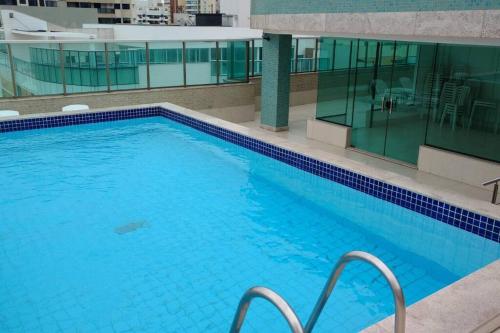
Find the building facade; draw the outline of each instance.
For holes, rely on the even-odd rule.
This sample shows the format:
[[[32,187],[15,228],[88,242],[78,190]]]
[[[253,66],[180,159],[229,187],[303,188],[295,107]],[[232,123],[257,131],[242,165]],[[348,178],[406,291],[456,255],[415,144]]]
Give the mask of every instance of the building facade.
[[[251,28],[264,29],[263,54],[262,111],[261,125],[272,130],[287,130],[289,107],[288,64],[292,47],[292,34],[305,34],[320,37],[318,45],[309,45],[309,52],[318,52],[323,60],[319,67],[317,106],[315,122],[321,122],[327,133],[307,132],[311,138],[331,138],[332,143],[385,158],[416,166],[420,169],[460,180],[475,171],[453,165],[449,156],[459,159],[464,166],[471,161],[483,161],[485,166],[500,171],[500,34],[500,3],[496,1],[415,1],[379,2],[370,0],[356,1],[315,1],[315,7],[301,0],[272,1],[252,0]],[[338,135],[344,138],[337,142]]]
[[[97,9],[98,18],[98,22],[102,24],[117,24],[121,23],[126,24],[132,23],[132,12],[131,8],[132,0],[77,0],[60,0],[57,6],[64,6],[72,8],[93,8]]]
[[[220,11],[220,4],[219,0],[200,0],[200,8],[199,12],[201,13],[212,14],[219,13]]]
[[[197,14],[199,12],[199,8],[200,0],[184,0],[184,13],[188,14],[193,15]]]
[[[147,0],[149,1],[138,1],[132,3],[132,23],[135,24],[164,25],[171,24],[171,7],[169,1]]]
[[[57,4],[58,0],[2,0],[1,2],[0,0],[0,5],[20,6],[31,7],[57,7]]]

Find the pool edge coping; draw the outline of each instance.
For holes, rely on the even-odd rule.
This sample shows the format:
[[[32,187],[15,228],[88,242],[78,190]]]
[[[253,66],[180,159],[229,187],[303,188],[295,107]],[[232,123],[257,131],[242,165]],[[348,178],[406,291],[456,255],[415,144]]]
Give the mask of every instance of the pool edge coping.
[[[406,331],[413,333],[443,332],[459,332],[490,333],[500,326],[500,259],[499,259],[473,272],[427,296],[406,308]],[[392,333],[394,326],[394,314],[362,330],[361,333]]]

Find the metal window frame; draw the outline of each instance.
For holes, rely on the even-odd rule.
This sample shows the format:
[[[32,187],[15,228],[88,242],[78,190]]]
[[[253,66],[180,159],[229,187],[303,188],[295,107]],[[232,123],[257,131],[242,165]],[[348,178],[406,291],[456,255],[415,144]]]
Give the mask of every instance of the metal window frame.
[[[107,92],[110,92],[111,90],[110,71],[109,60],[108,43],[104,43],[104,48],[105,66],[106,74],[107,88]]]
[[[151,88],[150,68],[150,57],[149,42],[146,42],[145,44],[145,48],[146,66],[147,84],[147,89],[150,90]]]
[[[221,55],[219,41],[216,41],[216,84],[219,85],[220,83],[221,67],[220,69],[221,63]]]
[[[184,40],[182,43],[182,56],[183,74],[183,86],[186,87],[187,87],[187,80],[186,63],[186,43]]]
[[[65,62],[64,54],[64,50],[63,43],[59,43],[59,56],[60,66],[61,80],[63,87],[63,95],[67,96],[67,91],[65,73],[65,65],[64,60]]]

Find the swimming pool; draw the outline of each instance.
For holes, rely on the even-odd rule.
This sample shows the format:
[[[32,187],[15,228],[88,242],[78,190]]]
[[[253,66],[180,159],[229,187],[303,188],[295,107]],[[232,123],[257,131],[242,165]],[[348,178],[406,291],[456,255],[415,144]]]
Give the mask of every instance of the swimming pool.
[[[227,332],[239,300],[245,290],[254,285],[264,285],[274,289],[290,302],[302,320],[306,321],[330,272],[340,255],[353,249],[368,251],[383,259],[399,278],[409,305],[500,257],[500,247],[498,243],[320,177],[162,117],[149,117],[128,120],[0,134],[0,247],[0,331],[13,332],[127,332]],[[348,266],[317,324],[316,332],[353,332],[371,324],[393,313],[392,295],[383,278],[372,267],[358,263]],[[286,332],[287,328],[283,320],[268,304],[256,301],[251,308],[244,328],[245,332]]]

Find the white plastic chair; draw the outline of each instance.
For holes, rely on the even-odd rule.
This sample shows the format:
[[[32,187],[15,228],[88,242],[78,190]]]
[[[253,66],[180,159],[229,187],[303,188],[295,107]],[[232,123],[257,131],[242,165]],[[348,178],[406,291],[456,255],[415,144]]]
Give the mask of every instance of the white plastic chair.
[[[67,105],[62,108],[62,111],[65,112],[72,112],[81,111],[85,111],[90,109],[88,105],[82,104],[70,104],[72,105]]]
[[[9,117],[18,116],[21,114],[17,111],[13,110],[0,110],[0,118],[3,117]]]

